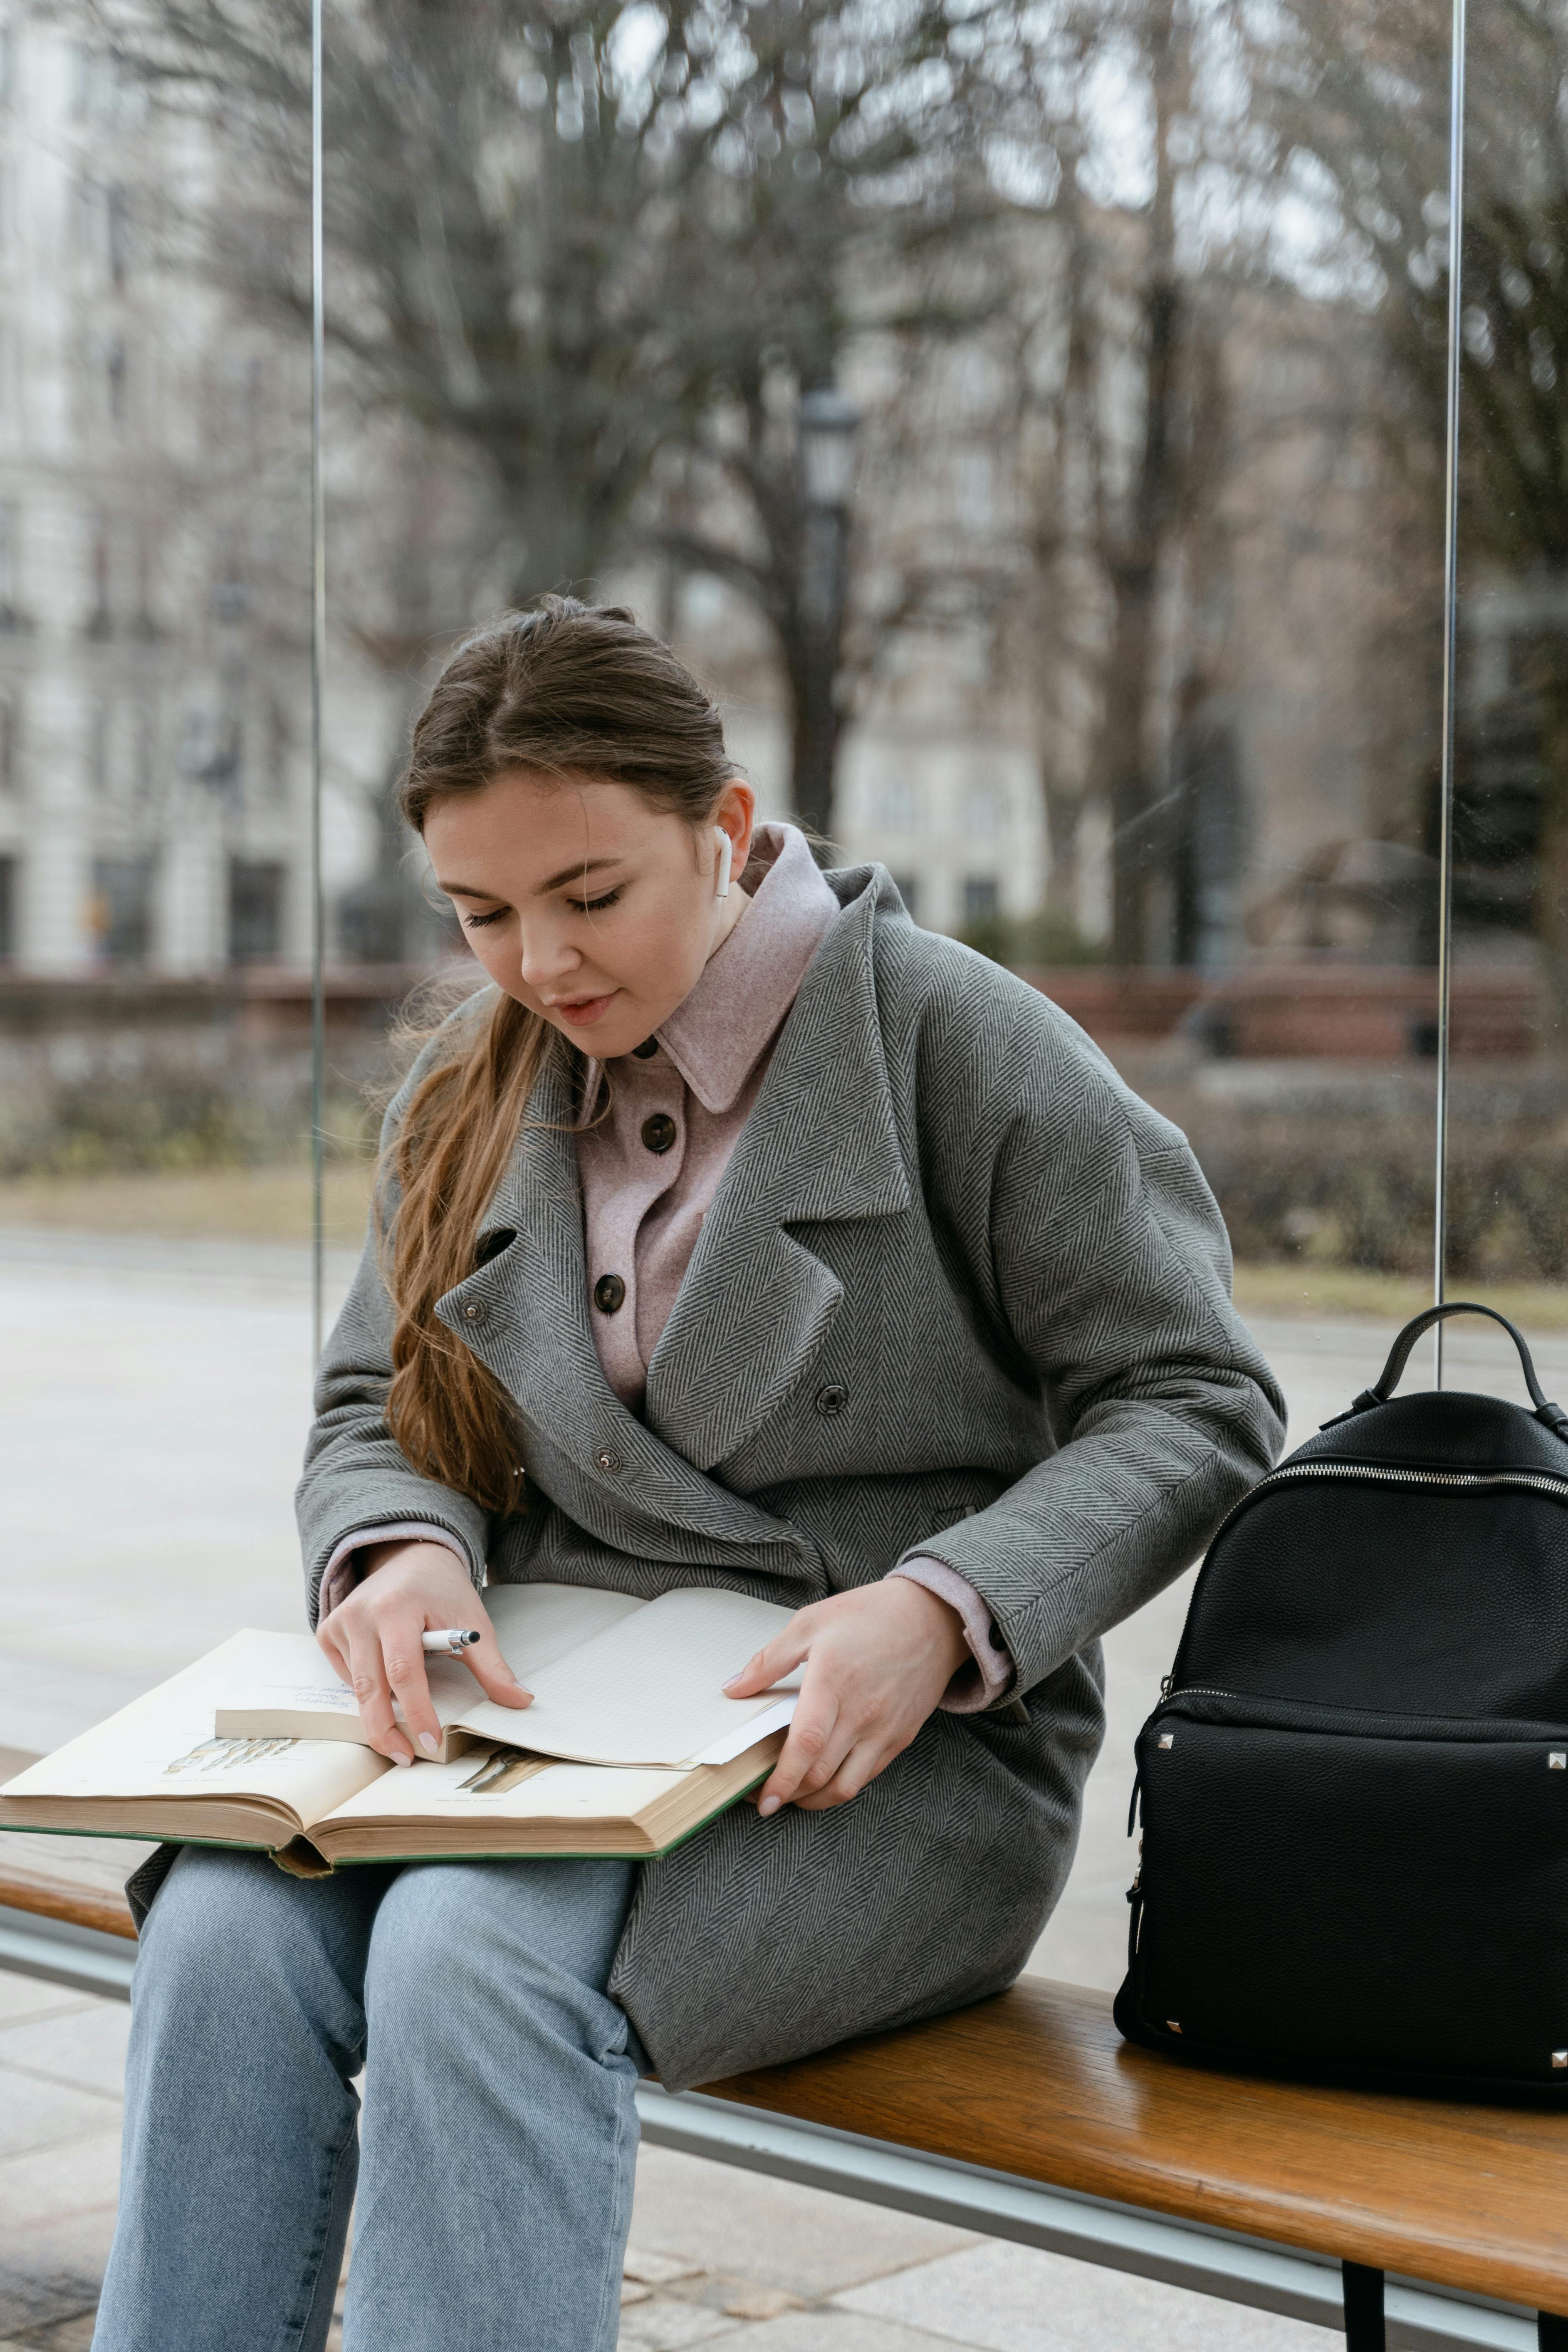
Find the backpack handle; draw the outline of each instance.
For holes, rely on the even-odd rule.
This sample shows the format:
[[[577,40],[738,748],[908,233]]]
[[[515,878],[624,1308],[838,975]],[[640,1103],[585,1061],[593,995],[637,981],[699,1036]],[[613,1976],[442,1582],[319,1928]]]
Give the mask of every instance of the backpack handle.
[[[1389,1402],[1399,1382],[1417,1341],[1430,1329],[1451,1316],[1472,1313],[1483,1315],[1499,1323],[1509,1334],[1518,1351],[1524,1378],[1536,1418],[1561,1438],[1568,1442],[1568,1414],[1547,1399],[1540,1384],[1527,1342],[1515,1325],[1497,1310],[1475,1302],[1451,1302],[1427,1308],[1409,1321],[1395,1339],[1381,1376],[1372,1388],[1360,1393],[1343,1419]]]

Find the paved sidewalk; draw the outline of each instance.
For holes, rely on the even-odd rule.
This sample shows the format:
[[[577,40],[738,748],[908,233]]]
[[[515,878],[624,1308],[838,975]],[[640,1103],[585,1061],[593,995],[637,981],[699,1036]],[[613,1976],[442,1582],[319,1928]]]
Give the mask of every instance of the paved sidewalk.
[[[293,1629],[302,1622],[289,1498],[308,1416],[309,1311],[303,1254],[280,1245],[110,1242],[32,1232],[0,1234],[0,1419],[7,1431],[7,1604],[0,1648],[0,1744],[44,1749],[59,1743],[244,1624]],[[626,2352],[743,2341],[758,2352],[1313,2352],[1321,2332],[658,2150],[642,2156],[621,2342]],[[85,2348],[112,2224],[126,2010],[0,1974],[0,2351]],[[1131,1740],[1173,1654],[1190,1585],[1187,1578],[1108,1640],[1110,1732],[1089,1787],[1080,1851],[1068,1894],[1032,1959],[1040,1973],[1112,1989],[1122,1969]],[[1296,1440],[1365,1386],[1390,1337],[1376,1325],[1279,1322],[1257,1327],[1289,1394]],[[1520,1394],[1509,1343],[1465,1331],[1453,1344],[1455,1381]],[[1568,1339],[1538,1351],[1550,1393],[1568,1392]]]

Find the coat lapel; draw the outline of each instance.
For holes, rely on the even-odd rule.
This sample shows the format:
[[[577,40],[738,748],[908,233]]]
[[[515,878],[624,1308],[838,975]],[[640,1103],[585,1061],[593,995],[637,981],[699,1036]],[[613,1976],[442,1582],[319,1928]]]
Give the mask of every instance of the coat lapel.
[[[710,1538],[738,1564],[759,1551],[772,1570],[802,1549],[800,1535],[710,1479],[623,1404],[604,1374],[589,1327],[581,1190],[575,1164],[573,1083],[564,1058],[551,1057],[531,1098],[528,1118],[480,1234],[491,1251],[472,1275],[438,1302],[437,1312],[500,1380],[543,1441],[564,1484],[553,1496],[571,1517],[607,1543],[660,1557],[659,1528],[671,1527]],[[596,1457],[607,1450],[620,1465],[609,1482]]]
[[[527,1121],[484,1226],[489,1237],[513,1236],[438,1305],[439,1315],[500,1378],[551,1445],[581,1466],[586,1484],[577,1509],[598,1491],[592,1457],[606,1444],[624,1459],[645,1500],[657,1492],[662,1515],[721,1541],[776,1543],[786,1528],[707,1475],[790,1401],[819,1351],[841,1304],[840,1283],[808,1244],[813,1225],[898,1214],[912,1197],[899,1141],[880,1033],[872,961],[879,889],[860,871],[842,877],[861,887],[826,936],[788,1018],[752,1112],[721,1184],[649,1369],[645,1418],[629,1413],[603,1374],[589,1324],[581,1191],[574,1160],[573,1082],[563,1058],[551,1057],[531,1100]]]
[[[758,1098],[720,1186],[649,1368],[646,1419],[687,1459],[708,1470],[737,1452],[797,1391],[832,1327],[843,1297],[838,1278],[810,1248],[809,1230],[817,1224],[889,1216],[907,1209],[912,1194],[898,1136],[880,1030],[872,961],[879,893],[874,882],[851,901],[826,936],[784,1026]]]

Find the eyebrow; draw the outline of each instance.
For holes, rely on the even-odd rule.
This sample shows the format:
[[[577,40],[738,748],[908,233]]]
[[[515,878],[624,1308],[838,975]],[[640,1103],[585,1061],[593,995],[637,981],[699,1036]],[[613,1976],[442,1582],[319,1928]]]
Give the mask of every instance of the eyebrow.
[[[586,861],[576,861],[538,887],[534,895],[542,896],[573,881],[606,867],[624,863],[620,858],[603,856]],[[494,891],[455,882],[448,882],[437,877],[437,885],[447,896],[494,900],[498,895]]]

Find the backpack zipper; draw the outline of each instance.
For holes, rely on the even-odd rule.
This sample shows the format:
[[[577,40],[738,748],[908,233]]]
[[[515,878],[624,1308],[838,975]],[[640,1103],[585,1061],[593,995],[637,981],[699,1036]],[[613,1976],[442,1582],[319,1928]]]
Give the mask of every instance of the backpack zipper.
[[[1469,1473],[1430,1471],[1390,1465],[1317,1461],[1282,1465],[1263,1478],[1234,1505],[1212,1537],[1204,1564],[1234,1519],[1268,1488],[1300,1478],[1331,1477],[1467,1490],[1490,1486],[1517,1486],[1544,1492],[1568,1502],[1568,1480],[1545,1473],[1513,1472]],[[1161,1700],[1168,1699],[1176,1688],[1175,1669],[1180,1661],[1180,1644],[1177,1660],[1160,1685]],[[1183,1685],[1180,1694],[1235,1697],[1239,1695],[1205,1687],[1191,1692]]]
[[[1429,1471],[1389,1465],[1322,1461],[1283,1465],[1260,1480],[1233,1505],[1212,1537],[1205,1560],[1233,1521],[1269,1488],[1298,1478],[1326,1477],[1467,1489],[1494,1486],[1521,1486],[1545,1492],[1568,1501],[1568,1480],[1550,1474],[1521,1472],[1468,1473]]]
[[[1298,1477],[1324,1476],[1360,1478],[1382,1482],[1463,1487],[1495,1486],[1523,1486],[1568,1497],[1568,1480],[1551,1474],[1508,1471],[1487,1473],[1469,1473],[1430,1471],[1388,1465],[1350,1464],[1317,1461],[1282,1466],[1260,1481],[1242,1501],[1247,1501],[1266,1487]]]

